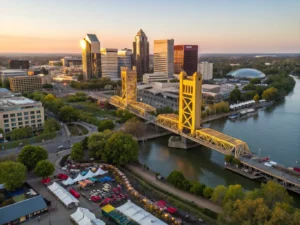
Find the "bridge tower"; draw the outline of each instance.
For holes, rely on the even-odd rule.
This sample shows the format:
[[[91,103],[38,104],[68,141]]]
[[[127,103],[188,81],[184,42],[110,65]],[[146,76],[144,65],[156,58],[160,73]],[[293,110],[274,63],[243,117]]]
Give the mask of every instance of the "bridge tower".
[[[121,71],[122,89],[122,94],[121,96],[123,104],[127,107],[129,103],[136,102],[137,100],[137,74],[136,67],[133,67],[132,70],[130,68],[126,67],[121,67]]]
[[[201,119],[201,115],[202,93],[202,75],[196,72],[191,76],[187,76],[186,72],[181,72],[180,75],[179,109],[179,116],[178,127],[181,132],[187,133],[191,133],[192,136],[194,136],[197,129],[200,129]]]

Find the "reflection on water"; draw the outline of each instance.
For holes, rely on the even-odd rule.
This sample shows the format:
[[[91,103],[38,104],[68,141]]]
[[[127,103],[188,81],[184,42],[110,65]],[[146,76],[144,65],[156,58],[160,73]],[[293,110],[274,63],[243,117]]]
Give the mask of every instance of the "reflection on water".
[[[209,127],[247,142],[252,152],[257,153],[259,148],[261,156],[270,156],[272,160],[290,167],[296,166],[296,161],[300,161],[300,81],[296,79],[296,85],[294,91],[287,96],[285,100],[271,106],[264,110],[260,110],[258,115],[242,120],[232,121],[225,119],[221,119],[210,123]],[[200,146],[188,150],[172,149],[167,147],[168,137],[157,138],[140,144],[140,161],[148,166],[152,169],[166,176],[175,169],[183,172],[186,177],[193,180],[198,180],[205,184],[213,187],[219,184],[227,185],[239,183],[246,189],[251,189],[255,187],[259,187],[259,183],[255,182],[223,169],[224,156],[216,151],[212,151],[206,147]]]

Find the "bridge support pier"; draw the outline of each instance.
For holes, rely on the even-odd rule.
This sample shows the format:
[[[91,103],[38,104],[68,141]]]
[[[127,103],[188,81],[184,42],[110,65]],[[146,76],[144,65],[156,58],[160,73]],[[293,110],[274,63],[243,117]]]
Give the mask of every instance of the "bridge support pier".
[[[184,137],[180,136],[171,136],[168,141],[168,147],[172,148],[187,149],[195,147],[201,145],[199,144],[189,140]]]

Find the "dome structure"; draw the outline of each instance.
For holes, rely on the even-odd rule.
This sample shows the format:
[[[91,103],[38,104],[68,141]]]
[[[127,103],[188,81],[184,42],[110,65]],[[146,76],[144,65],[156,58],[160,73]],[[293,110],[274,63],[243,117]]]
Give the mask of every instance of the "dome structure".
[[[240,69],[234,70],[228,73],[227,76],[231,76],[237,79],[246,78],[246,79],[261,78],[259,79],[265,78],[266,75],[260,71],[255,69],[247,68],[242,68],[244,69]]]

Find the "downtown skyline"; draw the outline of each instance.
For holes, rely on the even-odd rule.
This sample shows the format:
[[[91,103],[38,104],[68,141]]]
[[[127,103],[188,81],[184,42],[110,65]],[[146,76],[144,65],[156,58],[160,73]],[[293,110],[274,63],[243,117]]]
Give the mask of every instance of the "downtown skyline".
[[[153,40],[168,39],[174,38],[174,45],[186,44],[199,46],[199,53],[300,53],[300,19],[297,13],[300,8],[300,2],[296,0],[282,1],[249,1],[245,2],[215,0],[210,2],[197,0],[164,2],[157,1],[145,2],[132,1],[128,2],[115,0],[109,1],[88,1],[84,3],[80,1],[54,0],[50,2],[42,2],[35,0],[22,1],[12,0],[8,2],[4,0],[0,0],[3,11],[0,15],[0,20],[6,22],[1,25],[0,40],[0,52],[41,53],[81,53],[79,41],[85,33],[96,33],[102,47],[109,48],[132,48],[132,42],[137,31],[142,28],[147,35],[150,46],[149,48],[151,55],[153,51]]]

